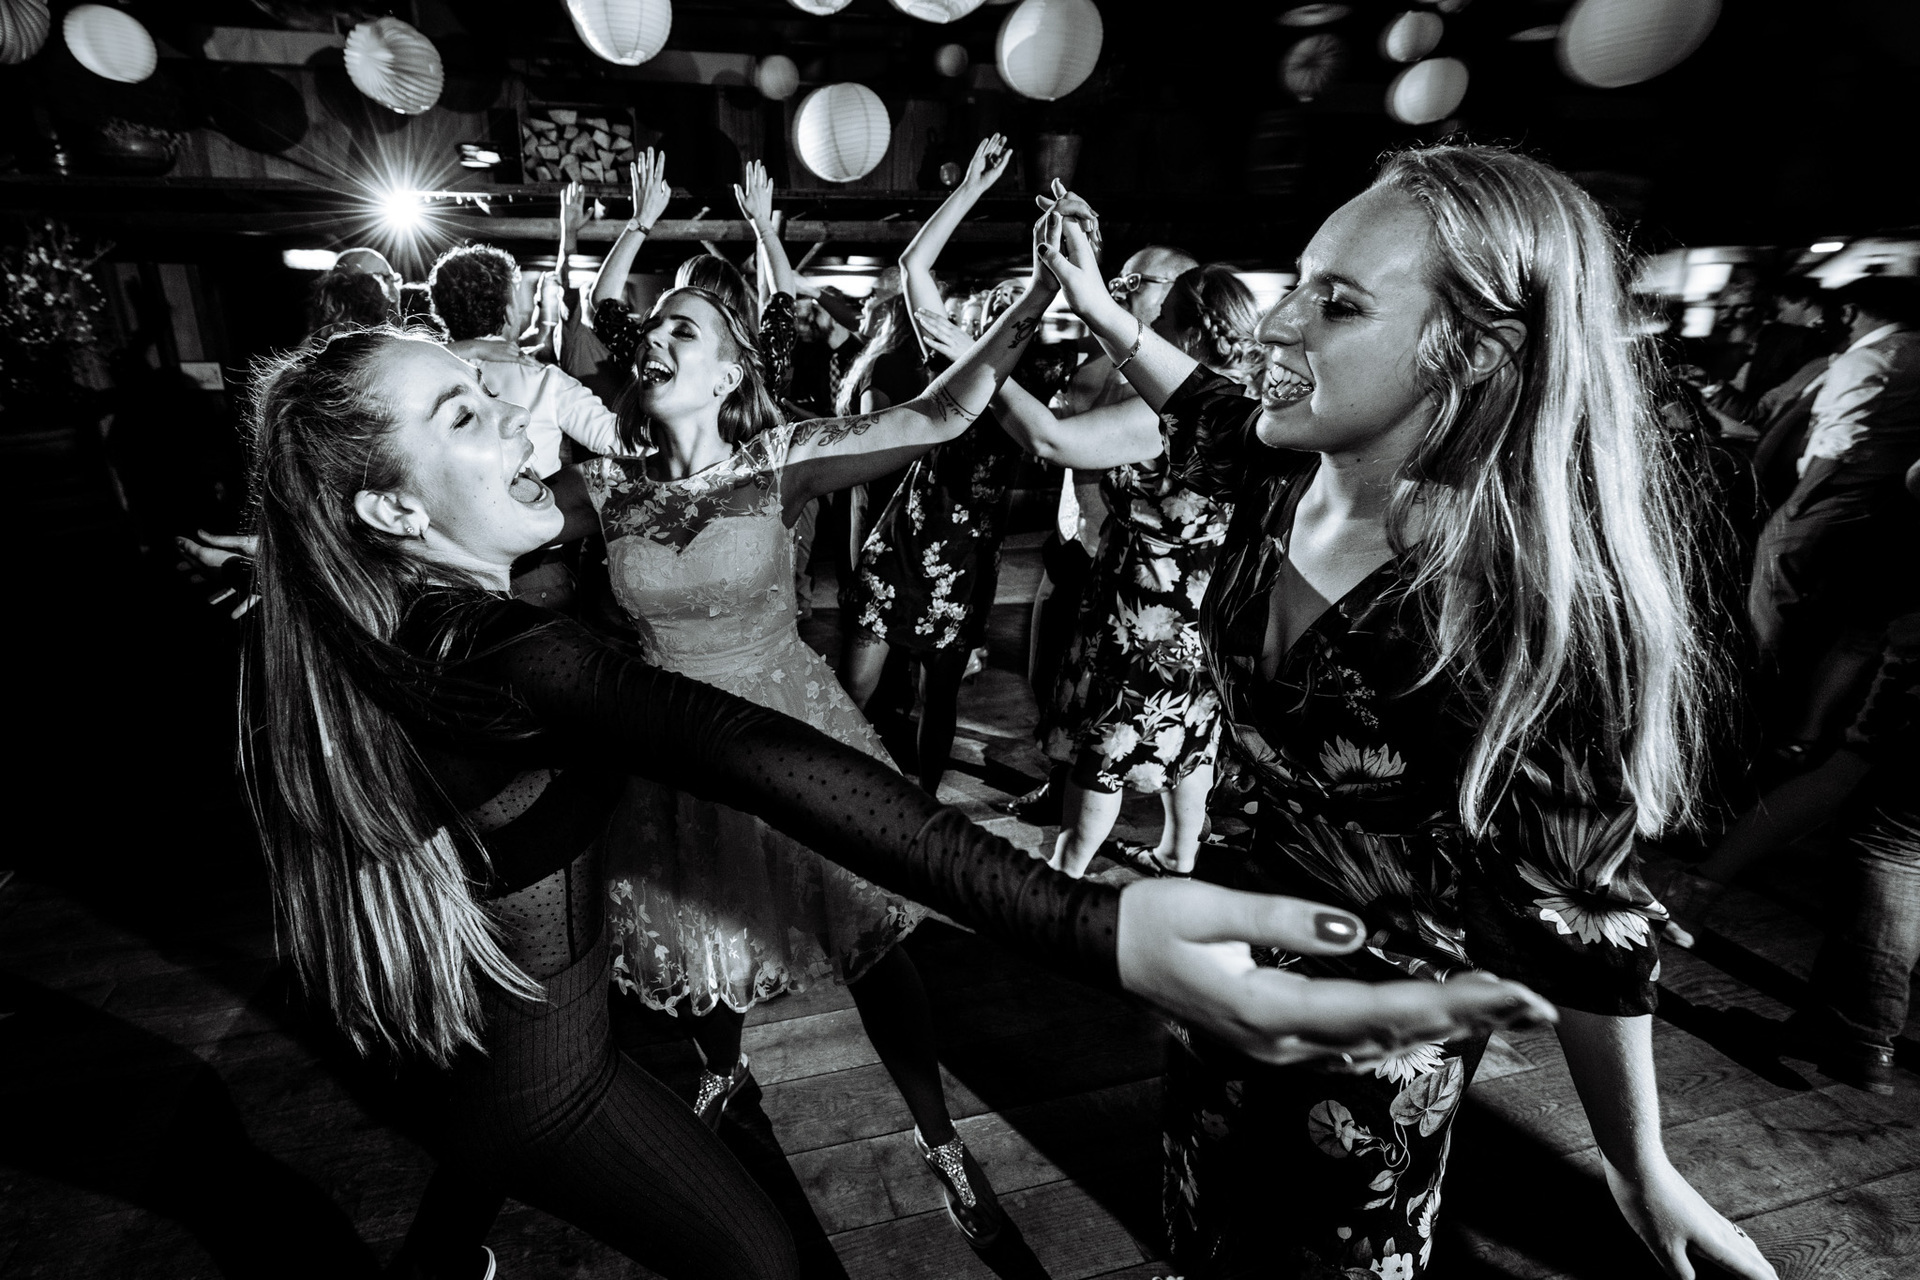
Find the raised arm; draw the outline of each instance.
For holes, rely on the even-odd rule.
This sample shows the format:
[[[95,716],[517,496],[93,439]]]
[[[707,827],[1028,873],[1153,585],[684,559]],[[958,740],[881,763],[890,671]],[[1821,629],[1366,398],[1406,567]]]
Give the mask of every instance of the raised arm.
[[[756,159],[747,165],[743,183],[734,185],[733,190],[742,214],[752,225],[763,267],[760,273],[763,307],[773,292],[797,296],[797,280],[774,223],[773,185],[762,162]]]
[[[1086,207],[1078,196],[1067,195],[1054,206],[1065,211],[1065,229],[1058,248],[1048,246],[1041,251],[1041,262],[1054,274],[1072,309],[1081,317],[1110,359],[1156,414],[1198,365],[1195,360],[1152,332],[1112,298],[1098,272],[1096,256],[1075,210]]]
[[[589,313],[600,301],[620,297],[640,247],[671,199],[671,188],[664,178],[664,154],[650,147],[630,167],[634,213],[604,260],[595,281],[588,304]]]
[[[930,219],[919,229],[900,259],[903,290],[924,357],[933,351],[918,323],[917,312],[923,308],[941,311],[942,301],[931,270],[954,232],[980,199],[1006,171],[1011,159],[1011,150],[1004,136],[996,133],[979,142],[960,183]]]
[[[1158,416],[1138,398],[1098,408],[1062,420],[1014,378],[1004,380],[992,403],[1002,428],[1023,449],[1048,462],[1075,469],[1094,471],[1155,459],[1165,449]],[[923,311],[918,318],[932,348],[952,358],[964,352],[967,344],[964,333],[941,313]]]
[[[794,425],[786,461],[783,492],[787,509],[795,510],[815,496],[886,475],[939,444],[958,436],[976,419],[1022,356],[1056,290],[1053,280],[1038,264],[1039,248],[1060,236],[1060,218],[1046,213],[1035,226],[1036,263],[1026,293],[915,399],[870,414],[815,420]]]

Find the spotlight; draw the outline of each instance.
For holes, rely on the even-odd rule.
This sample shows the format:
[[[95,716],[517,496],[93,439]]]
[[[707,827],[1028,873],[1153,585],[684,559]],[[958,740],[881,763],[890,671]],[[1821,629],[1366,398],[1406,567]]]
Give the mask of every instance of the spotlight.
[[[488,169],[501,163],[501,153],[489,144],[473,143],[461,143],[460,148],[461,157],[458,163],[463,167],[478,169]]]
[[[1845,248],[1845,242],[1837,240],[1823,240],[1810,245],[1810,251],[1816,253],[1835,253]]]
[[[331,269],[335,264],[338,255],[335,251],[323,249],[288,249],[283,251],[283,264],[290,269],[308,271],[323,271]]]
[[[419,229],[424,219],[423,196],[419,191],[403,188],[394,188],[381,193],[378,198],[380,216],[390,231],[398,235],[407,235]]]

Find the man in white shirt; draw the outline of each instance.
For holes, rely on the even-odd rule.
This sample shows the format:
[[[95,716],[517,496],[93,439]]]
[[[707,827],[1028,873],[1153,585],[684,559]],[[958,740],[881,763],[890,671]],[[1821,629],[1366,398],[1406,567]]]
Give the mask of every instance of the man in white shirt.
[[[1843,723],[1850,714],[1847,655],[1858,648],[1863,661],[1879,653],[1879,631],[1920,596],[1920,510],[1904,490],[1904,475],[1920,456],[1920,281],[1872,275],[1836,291],[1851,342],[1826,371],[1813,402],[1808,440],[1798,462],[1799,482],[1761,532],[1748,607],[1764,667],[1782,681],[1775,709],[1790,714],[1789,735],[1802,740],[1818,737],[1829,722]],[[1833,691],[1826,708],[1817,692],[1798,692],[1824,654],[1826,672],[1818,684]]]

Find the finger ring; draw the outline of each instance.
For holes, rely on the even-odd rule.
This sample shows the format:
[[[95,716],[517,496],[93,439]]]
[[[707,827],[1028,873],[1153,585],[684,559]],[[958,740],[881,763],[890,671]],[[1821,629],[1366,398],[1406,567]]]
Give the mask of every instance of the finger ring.
[[[1354,1066],[1354,1058],[1352,1054],[1343,1052],[1339,1056],[1344,1066],[1350,1069]]]

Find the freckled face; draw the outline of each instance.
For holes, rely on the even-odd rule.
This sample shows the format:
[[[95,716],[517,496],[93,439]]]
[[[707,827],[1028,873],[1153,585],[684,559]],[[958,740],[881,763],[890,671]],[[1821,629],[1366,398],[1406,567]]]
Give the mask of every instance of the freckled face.
[[[1333,454],[1362,452],[1383,436],[1433,411],[1416,375],[1416,350],[1425,324],[1438,300],[1427,284],[1431,228],[1427,215],[1408,196],[1377,188],[1350,201],[1326,220],[1301,257],[1301,283],[1263,318],[1257,331],[1267,357],[1257,434],[1263,442],[1278,447]]]

